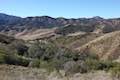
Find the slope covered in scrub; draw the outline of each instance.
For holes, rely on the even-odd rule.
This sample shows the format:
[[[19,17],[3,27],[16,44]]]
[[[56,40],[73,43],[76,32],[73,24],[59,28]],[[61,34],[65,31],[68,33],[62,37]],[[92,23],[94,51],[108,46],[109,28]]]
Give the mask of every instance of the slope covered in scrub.
[[[117,32],[112,32],[104,35],[95,39],[96,40],[93,40],[86,44],[81,47],[76,48],[76,50],[79,50],[81,54],[82,53],[92,53],[96,54],[102,59],[118,59],[120,55],[120,31],[115,31]]]

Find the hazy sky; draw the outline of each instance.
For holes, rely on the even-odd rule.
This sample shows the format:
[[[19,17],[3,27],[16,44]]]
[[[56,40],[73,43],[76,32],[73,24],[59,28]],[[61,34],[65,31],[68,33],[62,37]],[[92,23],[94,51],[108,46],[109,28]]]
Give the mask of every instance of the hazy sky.
[[[105,18],[120,17],[120,0],[0,0],[0,13],[5,13],[9,14],[23,17],[30,16],[41,16],[46,15],[54,17],[63,17],[70,18],[87,17],[100,16]]]

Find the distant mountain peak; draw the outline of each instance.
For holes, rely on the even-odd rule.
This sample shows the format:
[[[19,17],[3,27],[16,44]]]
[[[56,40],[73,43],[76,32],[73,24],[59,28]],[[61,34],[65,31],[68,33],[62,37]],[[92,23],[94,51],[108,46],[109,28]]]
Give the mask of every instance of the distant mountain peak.
[[[0,17],[13,17],[22,18],[17,16],[11,15],[9,15],[4,13],[0,13]]]
[[[99,16],[95,16],[92,18],[98,20],[105,19]]]

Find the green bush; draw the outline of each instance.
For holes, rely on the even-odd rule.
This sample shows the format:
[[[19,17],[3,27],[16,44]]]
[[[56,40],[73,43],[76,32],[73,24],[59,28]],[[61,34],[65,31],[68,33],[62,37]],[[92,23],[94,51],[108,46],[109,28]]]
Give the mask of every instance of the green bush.
[[[46,69],[49,73],[55,70],[54,63],[53,62],[49,62],[42,60],[40,60],[40,68],[42,68]]]
[[[1,53],[1,49],[0,51],[0,63],[5,63],[5,54]]]
[[[31,61],[29,65],[29,67],[35,67],[40,68],[40,60],[39,59],[35,59]]]
[[[115,63],[114,62],[113,67],[111,67],[109,71],[111,72],[112,76],[119,78],[120,78],[120,63]]]
[[[53,58],[53,57],[56,52],[56,47],[52,44],[49,43],[47,44],[41,42],[37,42],[33,44],[32,43],[32,47],[31,45],[30,48],[28,50],[29,55],[28,56],[32,58],[42,59],[41,58],[48,60],[47,59]]]
[[[6,50],[3,44],[2,46],[4,47],[0,47],[0,63],[5,63],[5,58],[8,52]],[[0,45],[0,46],[1,46],[2,45]]]
[[[0,44],[0,63],[6,64],[19,65],[24,66],[28,66],[29,62],[29,60],[24,58],[23,57],[18,55],[15,51],[10,49],[7,45]]]
[[[27,52],[28,48],[25,43],[24,41],[20,40],[16,41],[15,41],[8,45],[8,47],[12,50],[16,51],[17,54],[23,56],[27,55]]]
[[[5,62],[6,64],[19,65],[24,66],[28,66],[30,61],[29,59],[26,59],[20,56],[14,55],[6,55],[5,58]]]

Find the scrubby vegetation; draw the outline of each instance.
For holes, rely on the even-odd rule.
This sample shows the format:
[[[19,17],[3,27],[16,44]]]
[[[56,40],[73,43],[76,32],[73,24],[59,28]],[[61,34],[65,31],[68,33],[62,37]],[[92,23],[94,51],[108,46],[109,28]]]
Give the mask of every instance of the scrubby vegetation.
[[[85,26],[81,25],[68,25],[64,27],[62,27],[57,30],[56,31],[57,34],[67,35],[67,34],[76,32],[80,31],[87,32],[92,32],[94,30],[94,26],[93,25],[89,26],[91,25],[83,25]]]
[[[64,35],[56,38],[54,39],[50,39],[48,40],[54,43],[58,44],[58,46],[63,46],[71,49],[75,49],[80,47],[92,40],[93,40],[98,37],[102,35],[103,34],[89,33],[82,33],[84,34],[81,33],[77,35],[70,35],[64,36]],[[76,34],[76,33],[75,32],[75,34]]]
[[[104,61],[100,59],[99,58],[96,54],[79,53],[79,52],[72,50],[69,49],[64,47],[59,46],[52,42],[48,42],[36,41],[33,43],[29,44],[21,40],[17,40],[19,41],[15,41],[8,44],[4,43],[1,42],[0,47],[0,63],[3,64],[8,64],[24,66],[29,67],[43,68],[51,72],[55,70],[59,72],[60,70],[64,70],[66,72],[65,75],[67,75],[77,73],[85,73],[98,70],[102,70],[106,71],[111,72],[113,76],[120,77],[120,63],[114,62],[109,60],[109,61],[106,60]]]

